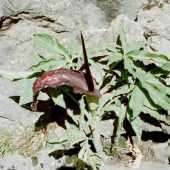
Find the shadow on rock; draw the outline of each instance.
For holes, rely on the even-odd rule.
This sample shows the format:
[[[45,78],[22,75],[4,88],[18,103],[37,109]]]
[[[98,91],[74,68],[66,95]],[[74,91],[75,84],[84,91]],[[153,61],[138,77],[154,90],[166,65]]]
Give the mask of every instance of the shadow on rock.
[[[49,99],[45,101],[43,100],[38,100],[38,103],[36,112],[43,112],[43,114],[41,114],[39,118],[35,124],[35,131],[42,130],[40,129],[46,130],[48,124],[54,122],[55,122],[61,127],[66,129],[65,122],[66,121],[72,124],[74,124],[74,122],[72,118],[67,114],[67,110],[66,109],[55,104],[51,98],[49,98]],[[64,99],[66,104],[66,108],[72,110],[74,114],[79,114],[80,112],[79,108],[68,96],[64,94]],[[31,103],[27,103],[27,104],[22,105],[22,107],[31,111]],[[16,102],[17,103],[19,103],[19,96],[11,96],[10,98]],[[80,95],[74,96],[79,100],[81,96]]]

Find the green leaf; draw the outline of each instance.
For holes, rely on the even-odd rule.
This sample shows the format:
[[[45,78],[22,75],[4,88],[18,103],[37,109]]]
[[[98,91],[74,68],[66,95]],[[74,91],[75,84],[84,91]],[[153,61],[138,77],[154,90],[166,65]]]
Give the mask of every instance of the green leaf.
[[[170,72],[170,62],[167,62],[169,63],[164,63],[166,64],[162,65],[161,69],[165,70],[166,71]]]
[[[99,157],[96,153],[92,152],[89,148],[88,150],[89,154],[90,155],[89,160],[90,163],[89,163],[92,169],[93,170],[97,170],[100,168],[97,168],[101,165],[101,161],[100,156]]]
[[[114,94],[114,96],[118,96],[124,94],[126,94],[132,91],[134,87],[134,85],[132,84],[126,84],[118,88],[113,92]]]
[[[66,106],[63,95],[58,88],[57,90],[55,89],[49,88],[49,91],[50,95],[52,98],[55,104],[56,104],[64,108],[66,108]]]
[[[109,55],[109,59],[107,65],[110,65],[111,64],[122,60],[122,54],[118,53],[112,53]]]
[[[88,148],[90,148],[90,144],[89,146],[88,141],[87,139],[86,141],[84,141],[80,151],[79,150],[78,157],[79,159],[85,161],[83,162],[88,162],[89,154],[87,151],[88,151]],[[76,167],[76,169],[77,169],[77,168]]]
[[[166,110],[170,110],[170,98],[156,87],[152,84],[144,82],[142,82],[143,89],[144,87],[148,92],[151,98],[155,104],[161,107]]]
[[[66,149],[65,145],[66,146],[68,142],[68,140],[67,136],[60,137],[56,135],[55,134],[55,138],[54,136],[50,139],[48,139],[47,143],[47,147],[48,147],[53,151]]]
[[[166,86],[157,78],[153,75],[149,73],[146,73],[145,76],[145,82],[146,80],[148,84],[149,83],[153,85],[161,91],[162,93],[170,95],[170,88]]]
[[[119,35],[118,40],[120,40],[120,44],[117,45],[121,45],[123,49],[124,53],[125,56],[127,49],[126,50],[127,47],[127,39],[126,34],[124,30],[124,29],[121,28],[119,31]]]
[[[76,114],[76,115],[69,109],[67,109],[67,112],[70,117],[72,117],[73,121],[77,124],[78,127],[79,125],[79,129],[83,131],[87,131],[85,130],[89,128],[89,123],[91,120],[91,115],[86,109],[86,107],[85,102],[83,96],[82,98],[79,102],[80,110],[81,111],[80,114]],[[84,118],[85,114],[88,120],[85,120]]]
[[[69,54],[71,54],[71,56],[75,56],[77,54],[78,48],[78,41],[76,40],[70,40],[72,41],[68,42],[67,47]]]
[[[67,129],[68,143],[70,147],[79,142],[83,141],[88,140],[88,139],[85,134],[84,131],[79,129],[79,128],[72,124],[69,124],[68,122],[64,123],[66,124]]]
[[[116,146],[118,144],[118,140],[121,135],[122,131],[123,123],[125,117],[126,111],[126,107],[122,104],[121,104],[119,100],[118,102],[114,104],[113,109],[113,110],[116,114],[118,118],[117,129],[115,142]]]
[[[154,54],[148,53],[144,55],[146,56],[144,57],[150,57],[150,59],[154,61],[157,65],[158,66],[162,66],[168,62],[169,61],[170,61],[167,56],[159,54]]]
[[[143,109],[143,113],[146,113],[150,115],[160,121],[162,121],[168,123],[169,126],[170,124],[170,120],[167,119],[165,115],[159,113],[158,111],[150,109],[151,108],[145,107]]]
[[[4,70],[0,70],[0,77],[4,78],[2,79],[7,79],[13,81],[11,80],[20,79],[27,78],[28,77],[34,73],[33,71],[12,71]]]
[[[101,98],[99,100],[99,109],[98,107],[99,110],[105,106],[107,102],[108,104],[109,100],[110,102],[113,97],[113,93],[106,93],[104,94],[103,94]]]
[[[45,59],[41,60],[37,63],[36,64],[32,64],[32,66],[28,69],[31,70],[39,70],[37,71],[42,70],[43,70],[47,71],[49,67],[55,60],[54,58],[49,58],[51,59]]]
[[[33,101],[33,90],[32,92],[33,83],[35,80],[35,78],[31,79],[22,79],[14,82],[14,84],[22,88],[23,90],[22,89],[19,95],[20,95],[20,97],[19,104],[21,105],[29,103]]]
[[[169,110],[170,108],[170,98],[166,95],[169,94],[169,89],[160,82],[152,75],[149,73],[144,72],[142,69],[135,66],[134,65],[132,61],[128,58],[127,57],[124,61],[125,65],[125,69],[126,67],[130,73],[135,77],[138,78],[141,83],[143,88],[147,90],[151,98],[155,104],[165,109],[165,110]]]
[[[124,57],[124,65],[125,69],[127,69],[129,73],[133,75],[134,78],[136,78],[135,71],[136,67],[133,62],[130,58],[126,57],[125,59]]]
[[[126,50],[126,54],[128,54],[130,52],[134,51],[138,51],[142,48],[144,48],[146,43],[143,41],[136,41],[138,42],[134,42],[130,44],[129,43]]]
[[[41,61],[36,65],[34,65],[29,69],[35,71],[39,71],[44,70],[42,71],[47,71],[55,69],[58,69],[64,67],[66,65],[66,61],[62,60],[58,60],[54,58],[52,58],[50,59]]]
[[[142,120],[138,117],[136,117],[131,123],[130,121],[132,128],[133,126],[133,129],[135,132],[139,142],[141,139],[143,129]]]
[[[34,37],[36,45],[40,46],[57,53],[64,56],[68,59],[70,59],[70,55],[66,48],[61,44],[60,44],[58,40],[51,36],[47,34],[35,34]]]
[[[117,53],[117,50],[121,48],[121,46],[113,42],[109,43],[106,43],[104,46],[106,50],[110,52]]]
[[[169,86],[170,86],[170,78],[166,78],[168,79],[165,79],[166,85]]]
[[[143,52],[137,51],[133,51],[127,55],[130,56],[133,60],[136,59],[134,60],[147,61],[147,60],[150,61],[151,63],[155,63],[157,66],[161,67],[167,63],[169,63],[169,60],[166,56],[158,54],[152,54],[147,52],[141,51]],[[165,68],[167,68],[166,66]]]
[[[38,64],[38,63],[42,61],[47,60],[46,58],[40,55],[36,54],[33,54],[29,56],[28,59],[27,64],[28,62],[28,70],[33,66]]]
[[[99,63],[92,61],[94,60],[89,60],[89,62],[91,65],[90,69],[92,74],[95,79],[99,84],[99,86],[102,84],[104,75],[105,75],[105,73],[104,69],[106,69],[106,71],[109,67],[105,65],[103,65]]]
[[[141,89],[143,90],[143,94],[144,94],[143,98],[144,108],[146,106],[148,108],[152,110],[158,111],[156,110],[160,109],[160,106],[157,107],[157,105],[153,104],[153,101],[149,99],[151,98],[148,96],[148,92],[146,91],[144,90],[146,89]]]
[[[91,113],[86,110],[86,106],[83,96],[79,102],[81,113],[80,120],[79,118],[80,128],[81,130],[86,129],[89,124],[90,120],[91,122],[92,116],[93,115],[89,114]],[[84,116],[86,116],[89,122],[85,121]]]
[[[80,116],[82,115],[75,115],[73,112],[73,110],[67,109],[67,114],[73,119],[74,123],[78,126],[80,121],[78,120],[80,120]]]
[[[129,103],[129,107],[130,107],[133,113],[131,117],[131,119],[134,119],[135,118],[142,112],[143,108],[143,98],[144,94],[143,93],[138,86],[135,86],[134,90],[132,92]]]
[[[85,162],[89,165],[91,166],[88,169],[98,170],[96,168],[101,164],[101,160],[99,156],[90,149],[90,144],[89,146],[88,141],[85,141],[83,144],[81,149],[78,155],[79,161],[76,167],[76,170],[80,170],[83,169],[83,168],[85,164]]]

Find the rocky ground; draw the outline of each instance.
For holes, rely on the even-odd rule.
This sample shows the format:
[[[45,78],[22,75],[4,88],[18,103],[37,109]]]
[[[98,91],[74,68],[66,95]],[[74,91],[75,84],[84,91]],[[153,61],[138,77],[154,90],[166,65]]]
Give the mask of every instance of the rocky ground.
[[[80,31],[83,31],[86,40],[87,46],[95,45],[96,47],[102,40],[116,40],[119,28],[123,27],[127,29],[129,42],[133,41],[142,40],[150,42],[148,50],[164,54],[170,57],[170,0],[117,0],[113,1],[107,0],[65,0],[61,1],[57,0],[12,0],[0,0],[0,70],[20,71],[25,69],[29,62],[29,56],[37,51],[32,40],[32,35],[36,33],[47,33],[59,39],[62,43],[66,44],[72,38],[79,40]],[[20,87],[13,85],[7,80],[0,80],[0,153],[2,157],[0,160],[0,169],[15,169],[20,170],[41,169],[50,170],[57,169],[64,164],[64,160],[56,161],[53,157],[49,157],[50,150],[45,147],[45,142],[48,137],[54,133],[62,136],[66,131],[54,123],[47,126],[47,134],[33,131],[34,123],[38,120],[42,113],[38,112],[32,112],[27,109],[23,108],[13,101],[9,96],[18,96],[19,92],[24,91],[24,86]],[[167,137],[166,139],[160,142],[160,140],[155,142],[147,141],[141,143],[140,146],[143,156],[139,169],[153,170],[160,169],[168,170],[170,168],[168,158],[170,159],[170,144]],[[101,167],[101,169],[132,169],[124,166],[123,162],[114,159]],[[155,130],[154,127],[148,125],[148,131]],[[103,126],[109,131],[109,124],[107,123]],[[12,151],[18,151],[14,154],[11,154]],[[170,133],[169,127],[166,127],[168,132]]]

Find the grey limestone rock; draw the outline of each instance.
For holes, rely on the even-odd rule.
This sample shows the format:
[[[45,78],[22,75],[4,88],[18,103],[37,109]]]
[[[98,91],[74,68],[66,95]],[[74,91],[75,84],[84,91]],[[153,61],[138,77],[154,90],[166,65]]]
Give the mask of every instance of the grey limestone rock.
[[[162,7],[156,6],[155,6],[149,10],[140,10],[138,14],[138,22],[141,26],[145,34],[145,37],[147,37],[149,42],[150,42],[151,47],[158,53],[164,54],[165,55],[170,56],[170,50],[169,46],[170,40],[170,4],[165,3]]]
[[[6,96],[0,95],[0,109],[1,107],[0,115],[0,119],[8,119],[10,122],[20,126],[21,127],[25,127],[29,125],[33,124],[37,121],[38,117],[38,114],[27,110],[21,107],[17,104],[11,99],[10,99]],[[0,128],[5,126],[7,130],[9,128],[8,126],[2,123],[1,125],[0,123]]]
[[[143,40],[145,41],[144,35],[143,37],[144,32],[139,23],[134,21],[130,19],[129,18],[129,17],[123,14],[120,15],[116,17],[118,18],[112,20],[112,21],[109,27],[108,28],[108,32],[113,36],[114,40],[116,40],[120,28],[124,28],[127,33],[127,41],[129,42],[133,42],[141,40]]]
[[[92,0],[94,1],[86,0],[29,0],[0,0],[0,7],[0,70],[18,71],[23,70],[27,67],[29,56],[37,50],[34,46],[32,38],[32,35],[36,33],[47,33],[57,38],[64,44],[70,39],[79,37],[80,31],[83,31],[86,39],[94,43],[98,42],[102,42],[108,38],[116,40],[119,28],[122,27],[126,28],[128,35],[128,42],[132,42],[140,40],[148,41],[153,49],[157,52],[170,56],[170,11],[170,6],[167,2],[162,5],[156,1],[138,0],[104,0]],[[0,109],[0,130],[6,130],[13,133],[22,131],[27,126],[33,124],[37,121],[39,114],[22,108],[8,97],[18,95],[18,91],[22,91],[24,87],[19,87],[12,85],[7,80],[0,80]],[[35,158],[26,158],[17,154],[7,156],[0,160],[0,169],[16,168],[17,170],[24,169],[48,169],[52,170],[58,168],[59,166],[54,159],[49,157],[47,151],[41,153],[38,153]],[[112,132],[111,126],[113,122],[109,122],[105,121],[100,128],[104,127],[102,133],[107,132],[107,137],[111,136]],[[159,164],[144,162],[142,167],[148,169],[157,165],[161,168],[165,169],[168,167],[161,164]],[[120,166],[106,166],[105,169],[120,169]],[[141,7],[149,3],[153,7],[149,9]],[[64,133],[61,129],[59,134],[57,130],[58,137],[62,136]],[[154,149],[158,156],[159,151],[155,147]],[[166,148],[162,148],[161,150],[162,154]]]
[[[130,19],[134,20],[136,18],[138,10],[145,4],[147,3],[147,0],[103,0],[96,0],[96,4],[103,10],[104,10],[107,17],[107,19],[109,22],[118,16],[118,15],[123,14],[127,15]]]

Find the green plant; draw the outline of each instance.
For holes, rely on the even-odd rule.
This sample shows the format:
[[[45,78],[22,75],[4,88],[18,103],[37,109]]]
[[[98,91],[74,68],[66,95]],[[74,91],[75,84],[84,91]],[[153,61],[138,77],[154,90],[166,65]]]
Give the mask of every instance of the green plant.
[[[77,101],[72,92],[67,86],[64,86],[54,89],[49,88],[48,91],[54,103],[66,109],[66,104],[63,97],[63,91],[78,105],[80,106],[80,113],[78,116],[74,115],[71,111],[67,109],[68,114],[71,116],[77,126],[73,124],[66,123],[68,131],[68,135],[62,143],[61,145],[65,145],[69,143],[68,149],[72,148],[76,143],[81,143],[81,149],[78,155],[79,160],[77,166],[78,169],[85,165],[81,163],[84,162],[88,163],[91,167],[95,168],[97,163],[100,163],[100,159],[99,153],[95,153],[91,148],[88,141],[93,141],[95,148],[98,152],[102,152],[102,147],[100,141],[100,136],[97,136],[96,129],[94,124],[96,117],[94,111],[94,107],[96,107],[98,101],[96,97],[90,96],[87,94],[79,101]],[[33,99],[33,94],[32,89],[35,78],[50,70],[56,69],[64,67],[65,68],[78,70],[82,67],[83,63],[83,55],[77,53],[76,47],[73,42],[70,45],[67,49],[62,45],[58,41],[58,40],[48,35],[44,34],[38,34],[34,36],[36,44],[40,47],[45,48],[50,51],[52,51],[54,56],[49,58],[46,58],[40,55],[34,55],[30,57],[31,66],[27,70],[27,71],[11,73],[11,72],[1,70],[0,73],[1,77],[10,79],[14,83],[20,85],[26,85],[26,89],[20,95],[20,99],[19,103],[22,105],[27,103],[31,103]],[[99,63],[95,63],[92,59],[89,59],[92,66],[94,66],[92,70],[94,72],[100,71],[101,74],[97,81],[102,78],[102,74],[104,76],[103,66]],[[88,104],[88,109],[84,107],[86,107],[86,101]],[[92,138],[92,134],[96,136]],[[97,145],[95,144],[98,140]],[[91,135],[88,137],[89,133]],[[59,141],[63,139],[57,140]],[[93,51],[93,49],[90,50]]]
[[[112,94],[112,107],[118,117],[118,121],[117,138],[120,138],[121,130],[123,125],[123,121],[127,118],[135,132],[138,138],[141,139],[142,131],[144,129],[142,121],[140,118],[140,114],[147,114],[152,117],[156,119],[161,123],[166,123],[170,126],[170,121],[166,117],[166,111],[170,110],[170,90],[167,79],[170,72],[170,60],[166,56],[158,54],[151,54],[146,51],[146,45],[143,41],[133,43],[131,44],[127,43],[126,35],[124,31],[120,29],[120,33],[116,44],[109,47],[107,49],[110,53],[109,58],[107,63],[110,67],[109,71],[105,74],[105,80],[108,77],[113,76],[111,80],[115,79],[114,84],[110,83],[105,85],[106,86],[110,85],[110,89],[109,93]]]
[[[96,78],[97,84],[103,96],[98,100],[95,96],[91,96],[87,94],[82,95],[81,99],[77,100],[72,91],[68,86],[64,86],[54,89],[48,89],[50,95],[55,104],[65,108],[68,114],[73,120],[73,124],[66,122],[67,135],[62,138],[52,139],[48,141],[48,145],[55,150],[63,149],[68,150],[72,148],[78,147],[79,151],[77,154],[77,169],[80,169],[87,164],[94,170],[106,158],[101,141],[101,136],[99,128],[102,120],[106,115],[114,114],[116,124],[115,128],[114,141],[117,144],[122,133],[123,125],[125,120],[129,122],[139,140],[141,139],[142,131],[144,128],[141,117],[142,114],[148,115],[155,118],[160,124],[162,129],[161,122],[170,125],[170,121],[166,117],[165,111],[170,110],[170,92],[168,76],[170,71],[170,61],[166,56],[157,54],[151,54],[146,51],[146,43],[142,42],[136,42],[132,44],[127,43],[125,31],[121,30],[116,44],[107,45],[103,52],[107,54],[104,60],[93,57],[89,58],[90,67],[93,75],[97,73]],[[0,76],[11,80],[15,83],[22,85],[25,84],[25,89],[20,96],[20,103],[21,105],[32,102],[33,93],[32,88],[35,78],[40,76],[45,72],[63,67],[69,69],[79,70],[83,64],[83,55],[78,52],[77,43],[71,42],[66,48],[58,42],[58,40],[46,34],[38,34],[34,36],[36,44],[41,47],[53,52],[49,58],[39,55],[32,55],[30,59],[31,64],[27,71],[13,73],[0,70]],[[74,114],[74,112],[67,107],[64,99],[63,92],[75,102],[80,111],[79,114]],[[96,50],[94,49],[89,49],[87,54],[94,55]]]

